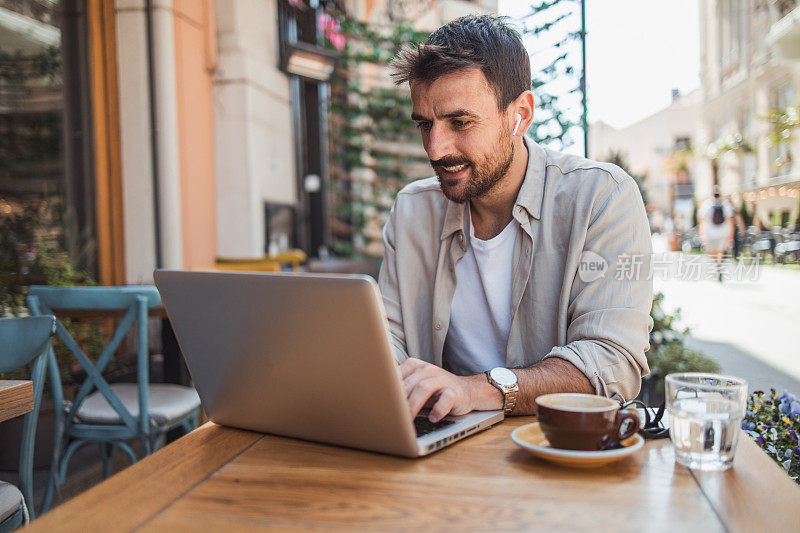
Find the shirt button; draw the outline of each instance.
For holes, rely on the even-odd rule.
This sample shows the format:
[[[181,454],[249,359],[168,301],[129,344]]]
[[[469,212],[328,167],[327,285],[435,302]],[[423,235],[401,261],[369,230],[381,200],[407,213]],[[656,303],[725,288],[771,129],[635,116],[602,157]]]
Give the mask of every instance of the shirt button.
[[[459,232],[458,237],[459,242],[463,242],[464,237],[462,233],[460,233]]]
[[[434,326],[437,331],[442,329],[441,323],[436,323],[435,326]]]

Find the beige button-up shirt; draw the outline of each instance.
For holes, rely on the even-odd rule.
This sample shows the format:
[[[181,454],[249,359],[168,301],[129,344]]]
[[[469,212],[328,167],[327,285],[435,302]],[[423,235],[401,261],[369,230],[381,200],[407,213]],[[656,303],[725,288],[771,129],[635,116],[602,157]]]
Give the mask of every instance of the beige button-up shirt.
[[[652,302],[651,245],[649,229],[642,199],[634,180],[617,167],[546,149],[523,137],[529,152],[526,174],[512,212],[520,227],[515,241],[511,290],[511,323],[506,352],[506,367],[524,368],[550,357],[560,357],[572,363],[586,375],[598,394],[626,400],[634,398],[640,390],[641,377],[649,372],[645,353],[649,348],[649,333],[653,324],[649,314]],[[448,201],[441,192],[437,177],[414,181],[399,192],[383,232],[385,249],[379,281],[397,359],[413,357],[444,367],[443,350],[449,324],[451,304],[456,286],[455,265],[465,255],[468,230],[468,205]]]

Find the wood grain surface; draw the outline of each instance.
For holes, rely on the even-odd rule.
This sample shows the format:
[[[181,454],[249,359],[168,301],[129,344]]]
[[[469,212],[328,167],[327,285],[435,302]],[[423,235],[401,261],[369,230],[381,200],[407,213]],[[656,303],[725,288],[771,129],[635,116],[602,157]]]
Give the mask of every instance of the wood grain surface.
[[[20,380],[0,380],[0,422],[31,412],[34,406],[33,387],[32,381]]]
[[[744,434],[733,471],[698,475],[675,463],[669,440],[649,441],[642,450],[621,461],[595,470],[570,469],[546,463],[516,446],[508,436],[515,427],[534,420],[525,416],[509,420],[425,458],[407,459],[224,428],[210,423],[34,522],[32,530],[210,530],[415,530],[434,531],[473,530],[712,531],[791,530],[799,523],[800,491]]]
[[[697,480],[706,497],[710,500],[723,522],[729,530],[734,532],[765,531],[800,531],[800,487],[786,475],[777,463],[763,452],[753,440],[744,433],[740,433],[738,446],[733,468],[721,473],[692,471],[693,475]]]
[[[262,438],[261,434],[218,426],[212,423],[207,423],[189,434],[44,515],[32,522],[27,531],[73,531],[77,532],[96,531],[130,531],[138,527],[203,480],[255,442]]]

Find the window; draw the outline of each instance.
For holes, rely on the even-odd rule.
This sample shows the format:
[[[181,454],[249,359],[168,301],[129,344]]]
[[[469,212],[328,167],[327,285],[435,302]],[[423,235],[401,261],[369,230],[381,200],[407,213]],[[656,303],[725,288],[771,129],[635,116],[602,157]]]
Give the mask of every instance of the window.
[[[295,225],[296,221],[295,212],[295,207],[291,205],[268,203],[264,203],[265,215],[265,253],[268,255],[275,255],[296,247],[295,234]]]
[[[0,259],[2,272],[18,276],[12,284],[51,283],[42,266],[45,262],[58,271],[84,270],[94,274],[97,265],[95,231],[93,170],[89,86],[86,43],[86,9],[82,0],[18,0],[1,2],[0,18],[6,18],[14,24],[1,24],[0,39],[0,229],[0,240],[3,244]],[[0,312],[15,312],[2,300]],[[4,294],[18,290],[16,286],[4,288]],[[80,279],[66,279],[62,282],[79,283]]]

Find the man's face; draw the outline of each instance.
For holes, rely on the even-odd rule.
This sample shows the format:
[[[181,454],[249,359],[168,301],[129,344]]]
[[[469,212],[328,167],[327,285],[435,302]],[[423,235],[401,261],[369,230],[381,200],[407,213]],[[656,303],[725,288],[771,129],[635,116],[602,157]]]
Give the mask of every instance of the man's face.
[[[507,173],[513,159],[514,147],[507,117],[499,111],[495,95],[480,69],[473,68],[441,77],[430,83],[416,81],[411,83],[412,118],[419,126],[423,144],[435,172],[439,179],[443,193],[450,200],[461,203],[486,195]]]

